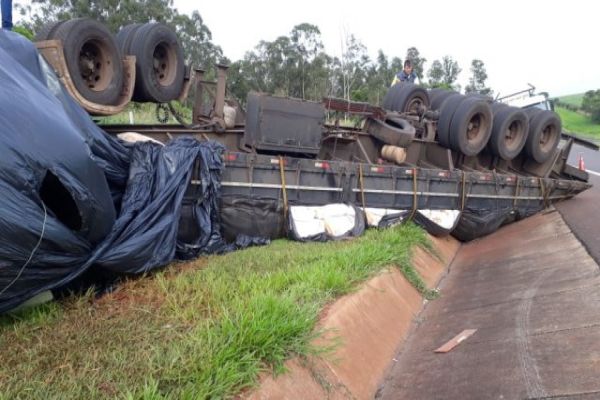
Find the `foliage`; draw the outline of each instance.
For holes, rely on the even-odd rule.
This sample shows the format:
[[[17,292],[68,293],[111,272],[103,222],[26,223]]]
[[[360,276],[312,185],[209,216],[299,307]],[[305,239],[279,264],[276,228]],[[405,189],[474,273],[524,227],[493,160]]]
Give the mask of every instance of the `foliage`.
[[[453,58],[447,55],[443,57],[441,64],[443,72],[442,83],[450,87],[459,87],[455,83],[461,70],[459,66],[457,61],[453,60]]]
[[[294,27],[288,36],[280,36],[271,42],[261,41],[253,50],[246,53],[243,59],[232,63],[229,74],[229,84],[230,90],[234,96],[243,101],[250,90],[272,93],[277,95],[294,97],[306,99],[318,99],[329,90],[332,84],[330,70],[333,59],[324,52],[319,29],[314,25],[304,23]]]
[[[572,111],[576,112],[580,110],[580,105],[576,105],[570,102],[566,102],[561,98],[554,98],[552,100],[556,106]]]
[[[555,110],[561,118],[563,129],[568,132],[597,139],[600,139],[600,123],[594,123],[589,116],[578,112],[566,109],[561,106],[556,106]]]
[[[558,100],[561,105],[568,105],[572,106],[576,109],[579,109],[581,107],[584,95],[586,95],[584,93],[580,93],[578,94],[574,94],[565,96],[561,96]]]
[[[12,31],[20,34],[26,38],[30,40],[34,40],[34,36],[33,32],[26,27],[17,25],[15,26],[13,26]]]
[[[472,74],[469,80],[469,84],[465,88],[466,93],[474,92],[479,93],[483,95],[487,95],[491,96],[493,92],[490,88],[486,86],[486,81],[488,77],[483,61],[477,59],[472,60],[470,69]]]
[[[413,70],[418,78],[421,83],[424,77],[424,65],[427,59],[421,56],[417,48],[415,47],[410,47],[407,51],[406,56],[406,60],[410,60],[413,66]]]
[[[176,264],[149,277],[125,282],[113,293],[96,300],[91,293],[42,306],[18,315],[0,317],[0,399],[32,398],[91,399],[95,398],[178,399],[230,398],[243,389],[255,385],[261,371],[281,371],[286,358],[324,351],[336,343],[324,343],[325,348],[314,348],[315,327],[323,307],[338,297],[354,290],[358,285],[387,267],[397,266],[407,279],[427,297],[433,296],[409,262],[414,246],[428,246],[424,231],[412,224],[377,231],[373,229],[355,240],[324,243],[302,243],[279,240],[266,247],[253,248],[224,255],[205,257],[192,262]]]
[[[600,123],[600,89],[596,90],[591,90],[586,92],[582,100],[581,109],[585,112],[589,113],[592,121],[596,123]]]
[[[439,60],[434,60],[430,68],[427,73],[429,80],[429,86],[435,88],[442,87],[443,85],[444,72],[442,64]]]

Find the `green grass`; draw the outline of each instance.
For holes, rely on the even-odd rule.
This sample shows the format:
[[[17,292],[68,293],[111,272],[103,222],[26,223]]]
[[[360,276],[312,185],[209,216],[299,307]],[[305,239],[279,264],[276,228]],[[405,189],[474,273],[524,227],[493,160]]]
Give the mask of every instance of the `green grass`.
[[[593,123],[589,116],[560,107],[556,107],[555,110],[559,115],[562,121],[563,129],[566,131],[588,137],[600,139],[600,124]]]
[[[559,101],[578,107],[580,107],[582,103],[583,99],[585,93],[581,93],[579,94],[575,94],[559,97]]]
[[[311,355],[323,350],[311,346],[320,312],[327,303],[355,289],[358,285],[388,266],[397,266],[414,286],[428,297],[433,295],[410,264],[411,249],[415,246],[430,247],[424,232],[413,224],[378,231],[372,230],[356,240],[325,243],[300,243],[278,240],[265,247],[253,248],[220,256],[210,256],[187,263],[177,263],[150,276],[125,282],[116,292],[96,300],[89,294],[42,306],[18,315],[0,317],[0,399],[51,398],[70,399],[120,398],[137,399],[182,399],[229,398],[256,383],[259,372],[267,370],[281,372],[284,360],[295,355]]]
[[[94,119],[100,124],[130,124],[130,112],[132,113],[133,123],[145,125],[150,124],[157,124],[159,123],[156,117],[156,104],[152,103],[132,103],[128,104],[124,111],[115,115],[104,117],[95,117]],[[180,103],[173,103],[175,108],[183,117],[184,121],[191,123],[192,117],[192,113],[191,108],[182,106]],[[169,111],[169,116],[167,124],[179,124]],[[164,114],[161,110],[161,118]]]

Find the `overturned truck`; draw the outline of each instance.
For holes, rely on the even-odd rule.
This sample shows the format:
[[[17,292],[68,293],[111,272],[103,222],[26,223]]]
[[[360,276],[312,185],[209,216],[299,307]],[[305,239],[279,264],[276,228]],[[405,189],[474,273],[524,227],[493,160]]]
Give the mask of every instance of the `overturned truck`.
[[[105,131],[115,135],[133,131],[164,142],[176,137],[192,136],[200,140],[215,140],[225,145],[221,206],[224,233],[230,239],[240,232],[255,236],[280,237],[290,233],[289,209],[296,206],[321,206],[338,203],[355,206],[367,213],[368,220],[379,221],[374,215],[383,214],[428,221],[426,225],[432,232],[452,234],[462,240],[469,240],[493,231],[503,224],[535,213],[554,201],[569,198],[589,187],[587,173],[566,163],[574,141],[594,148],[596,146],[562,132],[560,120],[547,99],[523,109],[511,106],[511,100],[536,97],[532,90],[495,101],[479,94],[466,95],[439,89],[428,90],[412,84],[400,84],[390,88],[380,107],[332,98],[317,102],[275,97],[260,93],[249,93],[244,111],[234,100],[226,100],[226,66],[218,66],[217,83],[204,81],[204,71],[196,69],[193,77],[183,60],[176,36],[161,24],[134,24],[123,27],[113,40],[105,31],[102,44],[97,38],[102,26],[95,21],[74,20],[50,24],[39,37],[38,47],[64,82],[70,93],[92,114],[107,115],[122,111],[129,100],[162,103],[186,98],[191,84],[195,83],[193,120],[187,124],[171,106],[161,108],[178,117],[180,125],[119,125],[101,126]],[[113,104],[98,104],[84,98],[89,85],[81,93],[74,81],[90,82],[89,64],[99,66],[114,47],[113,59],[122,61],[125,73],[120,97],[112,99]],[[197,194],[194,188],[202,182],[192,177],[184,202],[180,235],[193,237],[193,212]],[[64,48],[75,33],[81,49]],[[88,42],[80,34],[89,23],[90,36]],[[97,51],[78,51],[95,45]]]
[[[465,241],[489,233],[505,223],[531,215],[556,200],[567,199],[590,187],[586,173],[566,164],[573,142],[587,143],[561,132],[560,121],[552,112],[538,107],[522,110],[485,98],[404,85],[391,87],[381,107],[331,98],[316,103],[250,92],[244,109],[226,96],[226,66],[218,66],[217,82],[205,81],[203,71],[185,67],[177,39],[167,27],[154,23],[124,27],[116,38],[96,21],[81,19],[52,24],[40,32],[36,47],[15,33],[0,31],[0,117],[4,131],[0,137],[0,184],[4,195],[0,197],[0,312],[4,312],[43,292],[85,286],[86,278],[143,273],[178,259],[190,259],[201,254],[229,251],[285,235],[300,240],[324,240],[360,234],[366,225],[382,226],[412,219],[436,235],[452,234]],[[180,124],[134,125],[98,125],[89,116],[121,113],[131,100],[159,103],[156,110],[176,116]],[[185,121],[170,101],[186,98],[192,89],[194,98],[192,121]]]

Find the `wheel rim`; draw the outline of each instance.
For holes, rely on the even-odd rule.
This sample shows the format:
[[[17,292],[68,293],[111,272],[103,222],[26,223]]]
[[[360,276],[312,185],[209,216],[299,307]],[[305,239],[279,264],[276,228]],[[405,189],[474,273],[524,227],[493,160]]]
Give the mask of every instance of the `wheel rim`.
[[[539,142],[540,148],[544,153],[546,153],[552,150],[554,145],[555,140],[557,136],[557,130],[555,124],[547,124],[543,129],[541,133]]]
[[[172,84],[176,76],[177,68],[177,59],[174,47],[165,42],[160,42],[155,48],[153,54],[153,71],[157,82],[162,86],[167,86]]]
[[[79,54],[79,72],[87,87],[94,91],[104,91],[112,81],[114,73],[112,65],[112,61],[108,47],[104,42],[97,40],[91,40],[83,44]]]
[[[479,145],[482,137],[487,129],[489,124],[485,115],[481,113],[475,113],[469,120],[467,126],[467,130],[466,134],[467,140],[470,145]]]
[[[410,100],[405,108],[405,112],[416,113],[418,112],[419,108],[421,108],[424,104],[421,98],[420,97],[416,97]]]
[[[504,137],[504,143],[507,150],[510,151],[516,150],[519,146],[521,144],[524,133],[524,126],[521,120],[515,120],[510,123],[505,132]]]

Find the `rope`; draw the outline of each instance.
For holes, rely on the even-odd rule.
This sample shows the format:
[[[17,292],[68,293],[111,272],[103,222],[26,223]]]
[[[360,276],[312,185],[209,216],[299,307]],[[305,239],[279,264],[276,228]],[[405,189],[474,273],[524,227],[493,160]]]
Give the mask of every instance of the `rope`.
[[[362,164],[359,164],[359,183],[361,194],[361,199],[363,210],[366,208],[365,196],[364,191],[364,184],[363,171]]]
[[[39,247],[42,241],[45,231],[46,224],[47,218],[47,210],[45,205],[42,201],[42,205],[44,209],[44,218],[42,226],[42,230],[38,241],[34,247],[28,258],[19,271],[15,278],[5,287],[0,291],[0,296],[14,284],[20,277],[29,263],[32,259],[35,253]]]
[[[417,205],[418,207],[417,200],[418,202],[417,195],[417,168],[414,168],[413,171],[413,204],[412,211],[410,215],[408,220],[412,220],[417,210]]]
[[[461,200],[461,212],[465,210],[464,209],[466,201],[466,172],[464,171],[462,171],[462,181]]]
[[[516,206],[519,194],[520,184],[520,180],[518,176],[517,175],[516,180],[515,196],[513,204],[513,208],[517,209],[516,208]]]
[[[287,221],[288,209],[288,203],[286,186],[284,165],[284,160],[282,156],[279,156],[279,160],[280,172],[282,188],[282,192],[284,204],[284,217]]]
[[[547,207],[547,200],[545,191],[545,187],[543,178],[540,177],[539,179],[540,185],[540,189],[543,203],[544,207]]]

